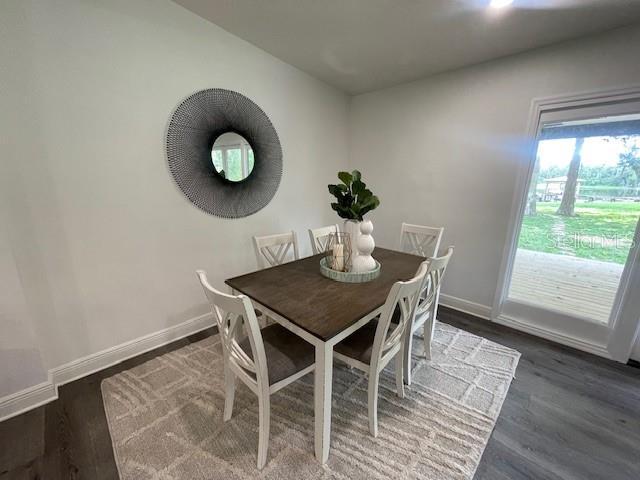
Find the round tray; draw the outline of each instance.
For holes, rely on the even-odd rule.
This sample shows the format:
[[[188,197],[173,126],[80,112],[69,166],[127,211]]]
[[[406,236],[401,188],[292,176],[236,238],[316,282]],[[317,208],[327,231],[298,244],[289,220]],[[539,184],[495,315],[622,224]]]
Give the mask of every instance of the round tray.
[[[337,271],[329,268],[326,263],[327,259],[325,257],[320,260],[320,271],[323,276],[336,281],[347,283],[363,283],[371,281],[378,277],[381,271],[381,264],[376,260],[376,268],[373,270],[365,272],[347,272]]]

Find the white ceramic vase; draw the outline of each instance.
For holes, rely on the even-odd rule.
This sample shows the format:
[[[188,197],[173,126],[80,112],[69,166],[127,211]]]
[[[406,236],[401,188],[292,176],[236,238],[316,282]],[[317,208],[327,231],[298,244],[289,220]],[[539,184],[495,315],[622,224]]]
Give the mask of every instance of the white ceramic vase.
[[[358,254],[357,241],[360,235],[360,226],[361,222],[354,220],[344,220],[344,232],[349,234],[350,239],[351,255],[351,262]]]
[[[355,243],[357,251],[357,255],[353,256],[353,252],[351,261],[352,265],[351,272],[365,272],[373,270],[376,268],[376,262],[371,255],[375,247],[375,243],[371,234],[373,230],[373,223],[369,220],[365,220],[359,223],[359,230],[355,237]],[[352,235],[352,243],[354,238]]]

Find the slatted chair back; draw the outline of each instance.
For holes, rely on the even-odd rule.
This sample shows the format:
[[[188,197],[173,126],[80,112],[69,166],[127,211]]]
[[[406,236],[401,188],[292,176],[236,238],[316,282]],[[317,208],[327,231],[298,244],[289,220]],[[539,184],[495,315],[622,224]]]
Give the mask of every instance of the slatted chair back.
[[[435,329],[436,320],[441,284],[448,264],[453,254],[454,247],[450,246],[446,251],[445,255],[428,259],[427,262],[429,264],[425,280],[420,292],[420,298],[412,319],[410,327],[406,329],[404,350],[403,369],[404,380],[407,385],[411,385],[412,379],[412,363],[411,359],[413,340],[413,334],[422,327],[425,356],[427,359],[431,359],[431,344]]]
[[[412,279],[405,282],[401,281],[395,283],[391,288],[379,319],[374,340],[370,365],[372,372],[378,372],[378,364],[385,365],[391,357],[397,353],[402,346],[404,339],[404,333],[413,318],[414,312],[419,300],[419,296],[424,284],[429,263],[425,261],[420,266],[416,274]],[[399,317],[393,318],[396,311],[400,312]],[[397,318],[397,323],[391,323]]]
[[[401,228],[400,247],[401,251],[428,258],[433,257],[437,254],[443,233],[444,228],[440,227],[432,227],[403,223]]]
[[[330,235],[338,232],[339,228],[337,224],[308,230],[313,253],[314,255],[325,252]]]
[[[198,270],[197,275],[212,309],[221,340],[225,367],[229,368],[249,386],[256,393],[266,387],[268,392],[268,376],[267,363],[263,341],[257,319],[250,299],[244,295],[231,295],[220,292],[210,285],[204,271]],[[252,354],[250,357],[243,349],[238,342],[239,334],[243,325],[249,339]]]
[[[295,231],[291,232],[265,236],[255,236],[253,237],[258,266],[261,269],[276,266],[291,260],[297,260],[299,256],[297,239]]]
[[[420,293],[420,299],[415,312],[415,317],[419,317],[429,311],[435,316],[434,310],[437,305],[442,281],[447,267],[454,250],[454,246],[449,246],[444,256],[429,258],[429,265],[426,276],[426,280]]]

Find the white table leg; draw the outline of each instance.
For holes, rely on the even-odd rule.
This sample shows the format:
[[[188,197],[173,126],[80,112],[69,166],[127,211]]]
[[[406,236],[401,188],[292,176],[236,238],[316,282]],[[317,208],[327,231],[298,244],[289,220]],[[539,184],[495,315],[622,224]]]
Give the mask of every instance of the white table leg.
[[[316,361],[314,377],[314,399],[315,409],[314,413],[315,421],[315,453],[317,460],[324,464],[328,460],[330,443],[331,419],[332,381],[332,377],[333,349],[332,345],[323,342],[315,346],[315,357]]]

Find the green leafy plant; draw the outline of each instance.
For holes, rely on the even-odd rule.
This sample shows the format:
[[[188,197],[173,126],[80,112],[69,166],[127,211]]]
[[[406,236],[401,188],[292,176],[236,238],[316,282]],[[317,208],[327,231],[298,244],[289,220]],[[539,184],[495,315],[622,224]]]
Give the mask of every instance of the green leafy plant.
[[[370,190],[366,188],[366,184],[361,180],[361,173],[355,169],[353,172],[339,172],[338,177],[342,183],[333,185],[328,185],[328,189],[331,194],[336,197],[337,201],[330,204],[332,209],[336,211],[341,218],[352,220],[362,221],[365,214],[379,206],[380,202],[378,198]]]

